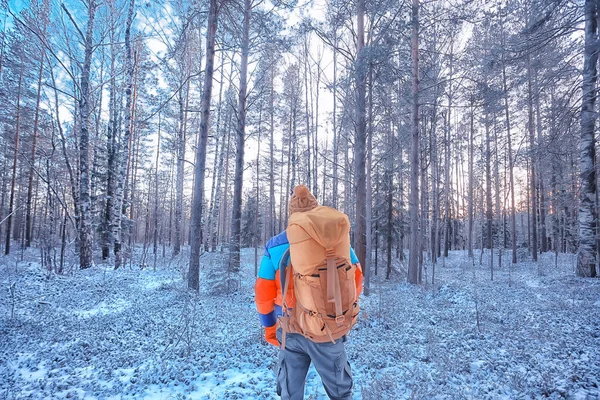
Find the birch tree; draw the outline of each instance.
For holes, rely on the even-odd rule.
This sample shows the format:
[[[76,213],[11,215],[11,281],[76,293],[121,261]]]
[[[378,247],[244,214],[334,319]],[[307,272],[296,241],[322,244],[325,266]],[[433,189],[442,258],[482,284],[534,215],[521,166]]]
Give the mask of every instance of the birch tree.
[[[585,27],[585,38],[584,61],[582,90],[581,133],[579,152],[580,179],[581,183],[579,213],[579,249],[577,255],[577,263],[576,272],[578,276],[593,277],[597,276],[597,243],[596,238],[597,232],[597,194],[595,132],[596,113],[595,109],[598,53],[598,17],[600,9],[597,0],[586,0],[584,5]]]
[[[94,23],[98,4],[93,0],[87,4],[88,18],[86,32],[84,39],[84,60],[81,73],[80,84],[79,113],[80,128],[79,145],[79,190],[80,212],[79,217],[80,267],[83,269],[94,266],[93,257],[93,229],[91,217],[90,190],[89,159],[90,90],[90,76],[93,48]]]

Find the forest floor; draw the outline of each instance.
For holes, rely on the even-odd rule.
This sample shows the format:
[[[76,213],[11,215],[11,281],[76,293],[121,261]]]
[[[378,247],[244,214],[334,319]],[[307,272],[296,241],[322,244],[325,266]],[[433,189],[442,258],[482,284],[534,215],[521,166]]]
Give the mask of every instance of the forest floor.
[[[253,301],[254,249],[244,249],[240,288],[235,294],[219,294],[224,258],[221,254],[204,254],[200,294],[188,293],[182,274],[186,256],[160,263],[157,269],[128,266],[117,270],[102,264],[84,271],[73,268],[65,275],[48,274],[40,268],[36,254],[26,252],[22,261],[17,262],[17,255],[0,258],[0,399],[88,398],[93,399],[275,399],[276,348],[264,343]],[[383,280],[383,271],[373,279],[371,295],[361,299],[362,315],[347,344],[355,381],[354,399],[600,399],[600,279],[578,279],[573,274],[574,256],[543,254],[539,263],[524,261],[509,269],[506,258],[491,282],[487,256],[483,258],[484,266],[473,265],[464,252],[452,252],[444,265],[437,264],[435,285],[412,286],[404,283],[403,266],[398,263],[390,281]],[[326,399],[317,373],[311,368],[306,384],[306,399]]]

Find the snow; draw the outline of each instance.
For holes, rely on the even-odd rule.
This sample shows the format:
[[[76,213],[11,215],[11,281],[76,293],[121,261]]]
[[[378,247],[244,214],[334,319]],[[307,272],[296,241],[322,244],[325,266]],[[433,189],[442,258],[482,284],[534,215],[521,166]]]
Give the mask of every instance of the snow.
[[[103,301],[94,307],[88,310],[75,310],[74,314],[83,318],[88,318],[95,315],[100,314],[104,314],[120,312],[124,310],[127,306],[127,301],[123,299],[116,299],[115,301],[109,304]]]
[[[244,249],[240,290],[231,295],[215,289],[225,258],[219,254],[204,254],[202,262],[200,295],[188,292],[180,270],[185,260],[160,260],[157,270],[125,267],[116,271],[98,264],[93,268],[61,276],[49,275],[38,266],[34,252],[26,252],[25,261],[17,263],[12,256],[0,258],[0,393],[7,399],[52,399],[57,398],[102,399],[276,399],[275,380],[277,349],[264,342],[253,302],[254,249]],[[444,267],[436,266],[436,285],[410,286],[399,275],[386,282],[381,275],[373,278],[371,296],[361,298],[362,316],[346,344],[355,380],[354,399],[582,399],[600,399],[600,280],[574,277],[571,255],[560,255],[556,266],[553,254],[543,254],[539,263],[523,262],[512,267],[510,280],[506,252],[501,269],[495,260],[494,281],[490,280],[486,254],[482,265],[471,266],[464,252],[452,252]],[[305,399],[327,399],[318,374],[311,366],[306,383]],[[14,299],[8,289],[14,283]]]

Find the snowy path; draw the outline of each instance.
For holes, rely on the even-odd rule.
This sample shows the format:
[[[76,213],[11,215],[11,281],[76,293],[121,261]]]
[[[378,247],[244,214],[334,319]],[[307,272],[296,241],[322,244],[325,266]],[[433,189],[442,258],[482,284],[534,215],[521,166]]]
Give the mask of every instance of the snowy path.
[[[0,399],[40,398],[138,399],[274,399],[276,349],[263,343],[253,302],[254,250],[244,250],[242,289],[235,295],[209,295],[209,271],[201,270],[202,288],[197,300],[186,291],[181,275],[173,264],[158,270],[115,270],[98,267],[72,275],[47,277],[35,262],[15,264],[14,260],[0,259]],[[436,286],[418,287],[375,279],[371,297],[362,300],[363,315],[347,346],[356,379],[355,399],[498,399],[541,398],[600,399],[600,280],[584,280],[571,276],[573,258],[562,254],[556,269],[552,254],[543,255],[540,265],[521,263],[513,270],[513,285],[509,288],[507,266],[495,271],[495,281],[490,283],[488,269],[470,266],[463,252],[452,253],[445,268],[436,267]],[[326,399],[317,374],[311,368],[305,393],[308,399]],[[214,255],[205,255],[204,264],[218,265],[220,258]],[[14,283],[14,301],[8,289]],[[476,301],[480,319],[477,327]]]

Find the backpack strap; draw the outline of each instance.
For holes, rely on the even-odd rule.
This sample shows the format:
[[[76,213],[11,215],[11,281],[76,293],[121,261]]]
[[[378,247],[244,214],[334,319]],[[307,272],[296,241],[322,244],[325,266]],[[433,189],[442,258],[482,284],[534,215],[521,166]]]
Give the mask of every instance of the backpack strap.
[[[286,281],[285,272],[286,274],[286,269],[287,265],[292,263],[288,263],[288,260],[290,260],[290,249],[288,248],[284,253],[281,258],[279,263],[280,277],[280,283],[282,290],[284,289]],[[286,299],[284,298],[283,297],[282,301]]]
[[[289,287],[289,282],[292,278],[291,273],[293,269],[286,267],[291,266],[291,262],[287,262],[290,258],[290,249],[288,248],[283,255],[280,261],[279,269],[280,271],[280,282],[282,290],[282,310],[283,314],[281,318],[282,337],[281,344],[281,349],[285,350],[286,335],[289,325],[289,315],[286,302],[286,298]]]
[[[334,303],[335,308],[336,322],[339,327],[343,324],[344,318],[342,307],[341,291],[339,279],[335,261],[335,252],[333,248],[326,249],[327,279],[327,302]]]

